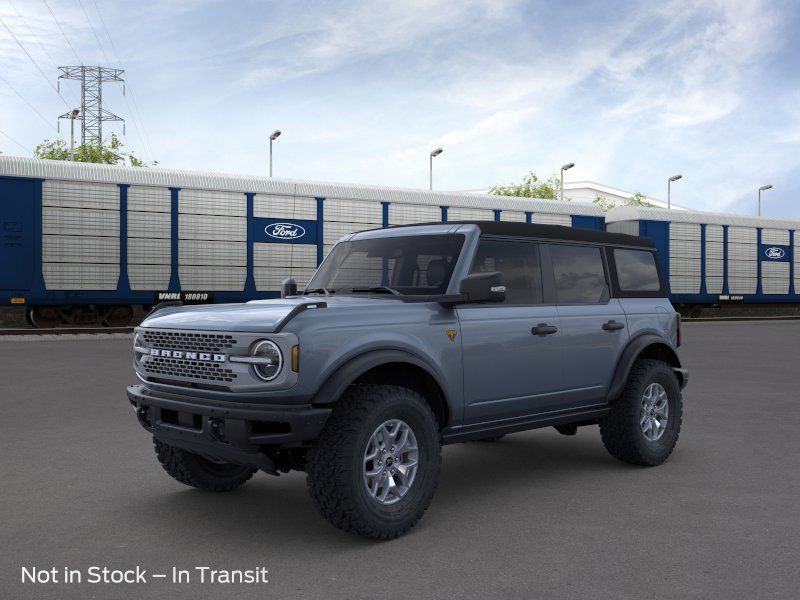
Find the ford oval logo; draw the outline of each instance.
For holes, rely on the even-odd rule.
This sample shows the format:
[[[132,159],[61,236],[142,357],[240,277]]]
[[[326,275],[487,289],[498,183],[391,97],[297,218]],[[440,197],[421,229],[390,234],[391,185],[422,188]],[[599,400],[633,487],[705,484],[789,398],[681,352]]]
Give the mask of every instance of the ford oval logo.
[[[786,253],[784,249],[779,247],[770,247],[765,249],[765,256],[770,259],[779,260],[785,257]]]
[[[305,228],[297,224],[291,223],[274,223],[265,227],[265,233],[269,236],[278,239],[290,240],[302,238],[305,234]]]

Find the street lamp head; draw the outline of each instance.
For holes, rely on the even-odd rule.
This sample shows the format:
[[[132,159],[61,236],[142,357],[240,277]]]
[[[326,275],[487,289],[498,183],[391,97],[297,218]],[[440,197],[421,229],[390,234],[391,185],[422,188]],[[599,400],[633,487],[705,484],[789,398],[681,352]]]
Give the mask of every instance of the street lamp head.
[[[430,156],[433,157],[437,156],[443,152],[443,150],[442,148],[438,148],[431,151]]]
[[[269,140],[273,141],[276,139],[281,135],[281,131],[279,130],[275,130],[270,136]]]
[[[561,170],[566,170],[570,169],[575,166],[575,162],[571,162],[566,164],[561,167]]]
[[[669,179],[670,182],[676,181],[682,178],[682,175],[678,174],[671,177]]]
[[[761,186],[759,189],[759,191],[764,191],[772,188],[774,186],[771,184],[766,184],[768,185]]]
[[[71,118],[76,118],[80,113],[80,109],[78,108],[74,108],[71,112]]]

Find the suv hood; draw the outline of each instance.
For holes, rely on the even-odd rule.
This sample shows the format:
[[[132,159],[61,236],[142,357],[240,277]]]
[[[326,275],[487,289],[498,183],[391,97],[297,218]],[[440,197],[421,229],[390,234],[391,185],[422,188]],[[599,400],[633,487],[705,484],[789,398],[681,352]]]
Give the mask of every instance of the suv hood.
[[[164,308],[142,322],[141,327],[211,331],[228,331],[272,333],[276,328],[294,309],[303,304],[327,303],[329,309],[356,306],[366,308],[379,305],[385,307],[387,302],[400,302],[395,298],[364,296],[344,296],[340,297],[315,295],[271,300],[258,300],[245,303],[229,304],[177,306]]]

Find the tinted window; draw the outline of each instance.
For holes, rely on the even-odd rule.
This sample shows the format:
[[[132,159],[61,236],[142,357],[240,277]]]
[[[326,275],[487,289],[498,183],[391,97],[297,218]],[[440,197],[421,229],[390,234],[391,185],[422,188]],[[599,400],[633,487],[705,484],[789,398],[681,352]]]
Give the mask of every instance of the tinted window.
[[[608,294],[602,257],[600,248],[592,247],[561,245],[551,245],[550,252],[554,272],[557,300],[561,304],[592,303],[598,303],[607,298]]]
[[[479,246],[471,271],[473,273],[498,271],[503,273],[506,286],[505,304],[542,304],[542,281],[538,245],[533,243],[481,239]]]
[[[308,285],[308,289],[324,288],[331,292],[341,294],[353,293],[353,289],[361,290],[381,286],[390,286],[403,294],[416,295],[445,294],[464,241],[464,235],[443,234],[441,235],[397,236],[343,242],[336,245]]]
[[[623,249],[614,249],[614,260],[620,289],[626,291],[659,291],[661,286],[653,252]]]

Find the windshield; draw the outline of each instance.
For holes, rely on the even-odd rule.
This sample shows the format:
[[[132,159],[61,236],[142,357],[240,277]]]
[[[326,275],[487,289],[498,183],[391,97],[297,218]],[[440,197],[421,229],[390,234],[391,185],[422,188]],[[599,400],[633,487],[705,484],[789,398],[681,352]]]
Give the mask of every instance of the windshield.
[[[432,235],[398,236],[342,242],[335,246],[307,287],[307,292],[344,294],[375,293],[414,295],[438,295],[446,292],[451,276],[465,239],[463,235],[450,234]]]

